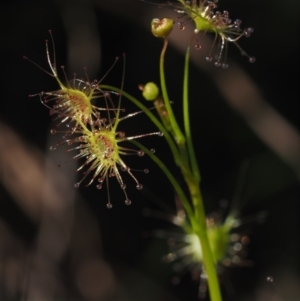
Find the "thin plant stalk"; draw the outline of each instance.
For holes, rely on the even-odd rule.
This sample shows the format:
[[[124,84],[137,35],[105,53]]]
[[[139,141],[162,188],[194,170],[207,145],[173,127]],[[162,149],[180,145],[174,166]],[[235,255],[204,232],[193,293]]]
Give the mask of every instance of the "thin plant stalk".
[[[209,294],[212,301],[220,301],[222,300],[219,282],[214,259],[207,234],[206,217],[204,208],[202,195],[200,189],[200,173],[198,167],[192,142],[189,118],[188,80],[188,75],[189,55],[190,47],[188,47],[186,54],[184,70],[183,98],[184,114],[184,126],[187,137],[184,136],[181,131],[175,118],[171,107],[169,101],[165,79],[164,66],[164,58],[166,51],[167,43],[165,38],[160,60],[160,78],[161,87],[166,109],[172,125],[174,126],[171,133],[178,145],[181,154],[189,156],[187,161],[185,157],[181,160],[182,164],[180,167],[182,174],[187,184],[194,209],[194,215],[197,223],[192,222],[193,229],[198,236],[200,241],[203,254],[203,262],[207,276]]]

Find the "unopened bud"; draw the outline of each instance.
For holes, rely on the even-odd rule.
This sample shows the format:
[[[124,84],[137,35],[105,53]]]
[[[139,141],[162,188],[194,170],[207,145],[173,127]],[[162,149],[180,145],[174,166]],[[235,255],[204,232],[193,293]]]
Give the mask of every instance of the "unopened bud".
[[[169,35],[173,28],[173,20],[168,18],[158,19],[156,18],[152,20],[151,25],[151,30],[154,36],[156,37],[165,38]]]
[[[156,84],[152,82],[148,82],[145,86],[140,85],[139,87],[141,91],[142,89],[142,94],[145,99],[149,101],[153,101],[154,100],[158,97],[159,93],[159,89]]]

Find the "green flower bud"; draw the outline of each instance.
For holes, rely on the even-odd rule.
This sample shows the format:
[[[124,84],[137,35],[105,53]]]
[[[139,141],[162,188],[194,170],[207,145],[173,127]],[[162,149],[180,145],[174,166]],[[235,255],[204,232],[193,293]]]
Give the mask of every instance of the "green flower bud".
[[[152,82],[148,82],[145,86],[140,85],[139,88],[143,91],[142,94],[144,98],[148,101],[152,101],[156,99],[158,97],[159,93],[159,89],[156,84]]]
[[[156,18],[152,20],[151,25],[151,30],[154,36],[156,37],[165,38],[169,35],[173,28],[173,20],[168,18],[158,19]]]

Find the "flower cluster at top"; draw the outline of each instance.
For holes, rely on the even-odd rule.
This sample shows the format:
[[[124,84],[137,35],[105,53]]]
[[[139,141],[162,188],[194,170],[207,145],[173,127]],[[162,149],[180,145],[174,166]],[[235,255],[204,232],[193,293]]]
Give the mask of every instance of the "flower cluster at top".
[[[52,73],[48,72],[26,57],[23,57],[30,61],[51,76],[55,78],[61,88],[56,91],[39,93],[42,104],[50,110],[50,115],[55,115],[55,120],[59,120],[55,129],[50,130],[51,134],[63,133],[63,141],[56,144],[56,146],[51,146],[49,150],[55,150],[57,146],[66,145],[72,146],[66,151],[75,153],[73,160],[83,159],[85,160],[76,171],[83,171],[83,176],[79,182],[73,186],[77,189],[85,179],[91,177],[86,186],[90,185],[95,181],[97,189],[101,189],[104,181],[108,184],[108,178],[115,177],[119,183],[125,195],[125,204],[131,204],[126,192],[126,186],[121,175],[122,170],[127,172],[136,183],[136,188],[140,190],[143,187],[132,172],[130,168],[123,160],[120,156],[135,154],[139,156],[144,156],[144,151],[124,147],[119,143],[151,135],[163,135],[159,132],[156,132],[127,137],[124,132],[118,130],[119,123],[123,120],[136,115],[141,112],[132,113],[121,117],[120,114],[125,111],[121,107],[121,93],[117,94],[109,91],[105,91],[100,88],[100,81],[89,82],[88,77],[86,81],[75,77],[65,85],[61,81],[58,76],[54,53],[54,60],[52,63],[49,51],[48,42],[46,40],[46,51],[48,63]],[[98,107],[93,103],[97,100],[102,101],[102,107]],[[112,208],[108,191],[108,198],[107,207]],[[113,100],[113,95],[118,98],[116,105]],[[49,30],[53,45],[54,45],[53,39],[51,31]],[[144,169],[143,172],[148,174],[148,169]],[[66,130],[61,130],[62,126],[66,126]],[[67,79],[64,69],[62,65],[63,73]],[[113,68],[114,64],[105,75]]]
[[[180,16],[177,18],[176,22],[181,30],[184,30],[187,23],[191,21],[193,22],[195,27],[194,31],[195,35],[200,33],[205,34],[208,32],[216,34],[209,53],[206,57],[207,62],[215,61],[215,66],[225,68],[229,67],[226,61],[228,42],[232,43],[240,50],[242,55],[247,56],[251,63],[255,62],[255,58],[249,55],[241,48],[237,42],[241,37],[250,37],[253,31],[251,27],[244,29],[241,28],[241,20],[237,18],[234,22],[229,16],[229,12],[224,10],[223,12],[216,10],[218,0],[193,0],[189,1],[181,0],[177,0],[177,4],[171,4]],[[170,21],[171,19],[166,18],[161,20],[154,18],[152,26],[152,31],[155,36],[166,37],[171,32],[173,25]],[[202,48],[198,38],[195,37],[196,42],[195,47],[198,50]]]

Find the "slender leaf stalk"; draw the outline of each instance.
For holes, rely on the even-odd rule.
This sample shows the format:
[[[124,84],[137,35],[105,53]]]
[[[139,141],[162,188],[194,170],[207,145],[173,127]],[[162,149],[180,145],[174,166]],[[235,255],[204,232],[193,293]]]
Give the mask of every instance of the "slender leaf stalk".
[[[186,138],[182,133],[174,116],[169,101],[165,79],[164,66],[164,58],[167,46],[167,40],[165,40],[160,59],[160,76],[162,93],[167,111],[170,117],[171,124],[173,128],[172,134],[175,136],[174,138],[178,145],[179,151],[182,159],[180,168],[189,190],[194,210],[190,217],[188,211],[187,214],[192,222],[192,226],[200,241],[203,255],[203,261],[208,280],[209,296],[210,294],[211,301],[222,301],[219,283],[214,259],[207,233],[206,218],[201,191],[200,190],[200,174],[195,154],[191,136],[189,116],[189,107],[188,86],[189,76],[188,78],[190,46],[188,47],[185,58],[183,90],[183,103],[184,125]],[[176,191],[175,183],[171,182]]]
[[[190,48],[190,44],[187,48],[185,58],[184,71],[183,92],[183,112],[184,126],[187,145],[189,156],[190,161],[190,165],[194,175],[197,180],[198,183],[200,183],[200,173],[197,162],[194,150],[191,134],[190,124],[189,107],[189,94],[188,96],[189,89],[188,85],[189,79],[189,66]]]
[[[163,50],[162,48],[160,59],[160,65],[159,63],[160,69],[160,78],[162,94],[165,104],[165,105],[170,121],[174,134],[175,141],[179,144],[184,144],[185,142],[185,138],[180,129],[176,119],[173,112],[172,108],[170,104],[170,100],[167,92],[166,85],[164,67],[164,60],[166,51],[168,44],[168,40],[164,38]]]

